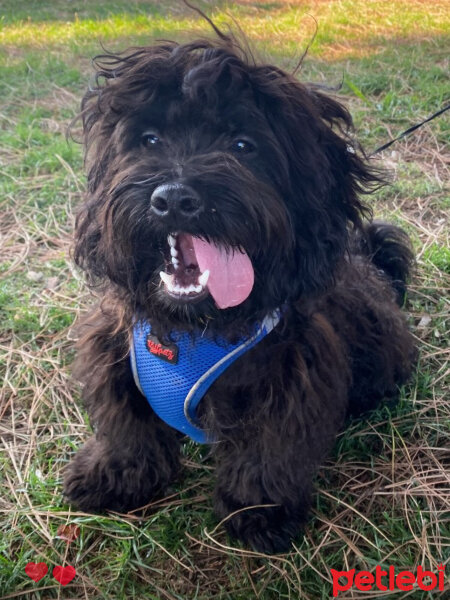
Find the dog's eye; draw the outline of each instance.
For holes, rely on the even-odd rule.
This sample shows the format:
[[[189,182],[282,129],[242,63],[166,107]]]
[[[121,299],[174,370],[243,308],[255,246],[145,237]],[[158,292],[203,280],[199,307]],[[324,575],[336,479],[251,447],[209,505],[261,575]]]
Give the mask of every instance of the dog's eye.
[[[161,143],[161,139],[160,138],[157,134],[151,133],[147,133],[142,136],[142,143],[146,146],[153,147]]]
[[[231,151],[236,154],[248,154],[253,152],[257,149],[254,144],[248,140],[244,139],[236,139],[231,146]]]

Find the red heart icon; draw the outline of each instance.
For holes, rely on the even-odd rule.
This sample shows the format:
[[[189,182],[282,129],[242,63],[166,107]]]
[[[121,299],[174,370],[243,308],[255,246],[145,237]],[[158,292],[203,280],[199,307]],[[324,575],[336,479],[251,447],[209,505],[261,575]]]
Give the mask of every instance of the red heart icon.
[[[29,562],[25,567],[25,573],[32,579],[37,582],[41,579],[47,574],[48,570],[48,566],[43,562],[39,563]]]
[[[76,571],[74,567],[69,565],[65,567],[59,566],[54,567],[52,572],[55,579],[60,582],[60,584],[64,586],[71,582],[76,575]]]

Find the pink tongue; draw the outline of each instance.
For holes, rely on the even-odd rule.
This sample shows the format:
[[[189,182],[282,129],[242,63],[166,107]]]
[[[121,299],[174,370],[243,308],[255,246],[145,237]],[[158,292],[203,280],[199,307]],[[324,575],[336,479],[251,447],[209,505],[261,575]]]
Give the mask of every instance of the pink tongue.
[[[250,295],[254,281],[254,273],[251,261],[246,253],[237,249],[227,252],[224,248],[196,237],[192,237],[195,254],[198,265],[202,273],[206,270],[210,271],[207,286],[217,305],[221,309],[239,305]]]

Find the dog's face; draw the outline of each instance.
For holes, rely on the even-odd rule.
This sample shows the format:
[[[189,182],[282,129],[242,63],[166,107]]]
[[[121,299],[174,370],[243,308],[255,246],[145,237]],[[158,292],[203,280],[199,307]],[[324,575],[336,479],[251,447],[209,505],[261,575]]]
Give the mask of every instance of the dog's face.
[[[374,177],[354,151],[349,151],[347,138],[334,132],[336,125],[351,126],[350,116],[337,102],[302,85],[291,76],[272,66],[252,64],[231,44],[200,41],[185,45],[166,43],[134,51],[129,55],[99,57],[98,85],[85,95],[82,113],[87,151],[88,179],[88,200],[78,219],[75,258],[94,278],[104,278],[115,286],[137,314],[150,315],[169,329],[175,326],[196,327],[207,319],[221,331],[232,323],[243,325],[303,294],[314,294],[326,288],[346,247],[348,223],[358,224],[361,206],[355,194]]]

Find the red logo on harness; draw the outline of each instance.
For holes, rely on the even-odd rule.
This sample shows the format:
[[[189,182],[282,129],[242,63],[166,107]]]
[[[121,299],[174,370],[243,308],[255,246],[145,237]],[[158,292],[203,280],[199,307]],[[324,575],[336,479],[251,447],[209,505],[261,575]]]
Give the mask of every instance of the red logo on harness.
[[[163,345],[156,337],[152,335],[147,335],[147,347],[150,353],[159,358],[163,360],[172,364],[177,364],[178,360],[178,348],[175,344],[169,345]]]

